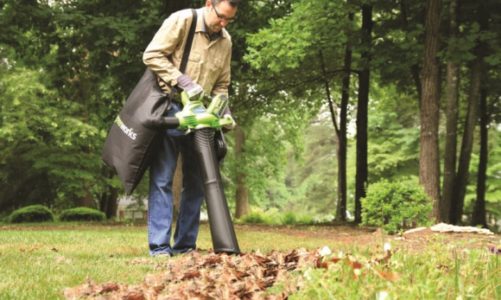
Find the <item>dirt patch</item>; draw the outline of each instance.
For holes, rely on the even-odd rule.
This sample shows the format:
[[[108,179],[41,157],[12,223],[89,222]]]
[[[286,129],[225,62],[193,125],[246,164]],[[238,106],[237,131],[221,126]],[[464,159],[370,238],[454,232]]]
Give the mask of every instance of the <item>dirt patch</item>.
[[[435,232],[428,228],[418,231],[409,233],[392,235],[386,234],[380,229],[375,228],[344,225],[326,226],[276,226],[254,225],[236,225],[237,231],[244,231],[248,230],[266,233],[274,233],[285,234],[298,239],[305,238],[312,238],[329,240],[334,244],[341,247],[348,246],[356,246],[372,248],[381,248],[385,242],[390,242],[396,247],[412,252],[418,252],[422,251],[432,244],[437,242],[448,245],[452,247],[463,247],[469,249],[485,249],[494,246],[499,247],[501,242],[501,234],[488,235],[473,233]]]
[[[305,236],[317,238],[351,236],[356,236],[370,234],[376,231],[378,228],[363,227],[344,225],[340,225],[328,226],[324,225],[320,226],[309,225],[281,226],[253,225],[236,225],[243,230],[248,229],[257,231],[272,232],[279,232],[300,237]]]
[[[408,251],[421,251],[427,248],[429,244],[440,243],[449,246],[452,248],[475,249],[487,249],[499,246],[501,239],[501,235],[488,235],[472,233],[439,232],[435,232],[428,228],[417,232],[405,234],[399,237],[393,238],[399,241],[400,246]]]

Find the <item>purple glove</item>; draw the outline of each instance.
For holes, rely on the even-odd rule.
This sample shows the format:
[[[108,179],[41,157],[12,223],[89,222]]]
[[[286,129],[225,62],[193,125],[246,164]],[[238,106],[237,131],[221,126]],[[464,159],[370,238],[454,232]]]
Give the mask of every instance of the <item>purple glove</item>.
[[[233,121],[233,119],[232,114],[230,109],[228,105],[227,105],[221,115],[223,118],[228,115]],[[224,125],[223,126],[223,132],[226,133],[229,131],[234,129],[236,125],[236,123],[232,123],[234,124]]]
[[[195,82],[188,76],[183,74],[177,78],[177,86],[183,89],[187,94],[189,98],[192,98],[198,95],[203,93],[203,91],[202,87]]]

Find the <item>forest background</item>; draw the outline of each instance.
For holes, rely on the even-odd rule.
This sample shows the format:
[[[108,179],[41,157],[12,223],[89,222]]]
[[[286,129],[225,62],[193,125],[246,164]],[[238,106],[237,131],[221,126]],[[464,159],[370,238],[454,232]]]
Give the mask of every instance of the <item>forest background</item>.
[[[237,219],[254,211],[292,212],[312,216],[321,221],[361,221],[363,199],[372,185],[382,181],[405,182],[423,187],[433,208],[430,219],[456,224],[493,225],[501,216],[501,85],[501,13],[498,0],[475,1],[469,0],[387,1],[371,0],[250,0],[241,2],[237,21],[228,27],[233,39],[231,107],[238,125],[227,137],[230,150],[223,166],[225,190],[231,208]],[[103,210],[109,219],[116,216],[117,202],[123,191],[119,181],[101,162],[101,149],[112,122],[144,70],[141,54],[164,19],[173,12],[188,7],[201,7],[205,1],[68,0],[62,1],[0,0],[0,216],[6,216],[14,209],[31,204],[44,204],[56,211],[78,206],[88,206]],[[135,199],[143,199],[147,192],[147,176],[136,192]]]

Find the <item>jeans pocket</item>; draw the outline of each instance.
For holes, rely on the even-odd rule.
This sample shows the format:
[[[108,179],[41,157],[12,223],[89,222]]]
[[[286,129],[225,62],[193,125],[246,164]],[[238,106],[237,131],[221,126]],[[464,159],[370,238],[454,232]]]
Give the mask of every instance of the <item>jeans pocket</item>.
[[[174,117],[177,112],[181,111],[181,108],[179,103],[173,101],[170,106],[170,108],[167,113],[167,117]],[[167,129],[167,135],[170,136],[180,136],[185,135],[185,132],[177,129]]]

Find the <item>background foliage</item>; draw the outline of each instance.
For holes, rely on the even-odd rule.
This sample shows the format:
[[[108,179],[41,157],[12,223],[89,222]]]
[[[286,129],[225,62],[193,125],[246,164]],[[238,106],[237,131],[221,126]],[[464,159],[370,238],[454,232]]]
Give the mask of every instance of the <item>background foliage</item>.
[[[326,87],[330,90],[338,120],[345,47],[349,43],[353,53],[348,108],[347,209],[353,213],[356,167],[356,120],[359,70],[366,63],[361,54],[369,50],[371,74],[368,137],[368,185],[384,179],[391,181],[418,174],[419,158],[419,89],[417,85],[422,58],[424,36],[423,1],[252,0],[242,2],[237,22],[229,27],[234,45],[232,68],[231,106],[236,119],[245,135],[242,153],[234,155],[238,142],[233,133],[227,135],[230,151],[222,169],[231,208],[236,207],[236,193],[240,183],[248,191],[250,206],[257,211],[277,211],[331,218],[336,212],[338,165],[336,150],[338,144],[328,106]],[[100,152],[110,124],[144,69],[141,59],[142,52],[161,23],[175,8],[201,5],[200,1],[180,1],[177,7],[171,1],[28,1],[0,0],[0,161],[0,209],[4,214],[27,204],[44,204],[57,211],[78,206],[96,207],[112,217],[115,213],[111,204],[121,193],[120,183],[101,165]],[[501,190],[500,88],[501,44],[501,14],[494,9],[490,13],[488,30],[481,30],[474,16],[478,3],[469,0],[463,2],[458,12],[461,25],[458,36],[449,39],[447,31],[449,1],[442,1],[443,42],[439,55],[442,88],[445,89],[445,63],[450,60],[460,63],[459,120],[466,117],[471,62],[475,59],[475,47],[478,40],[485,42],[489,49],[484,59],[488,69],[484,85],[488,92],[488,163],[486,183],[487,213],[500,216]],[[469,214],[476,199],[476,179],[479,161],[479,129],[475,131],[465,212]],[[370,50],[361,41],[361,10],[362,5],[372,5],[374,25]],[[444,157],[445,119],[445,100],[440,103],[440,154]],[[144,182],[137,192],[140,198],[148,192]],[[240,173],[246,175],[244,184],[236,181]],[[464,125],[462,120],[458,126],[458,138],[462,134]]]

